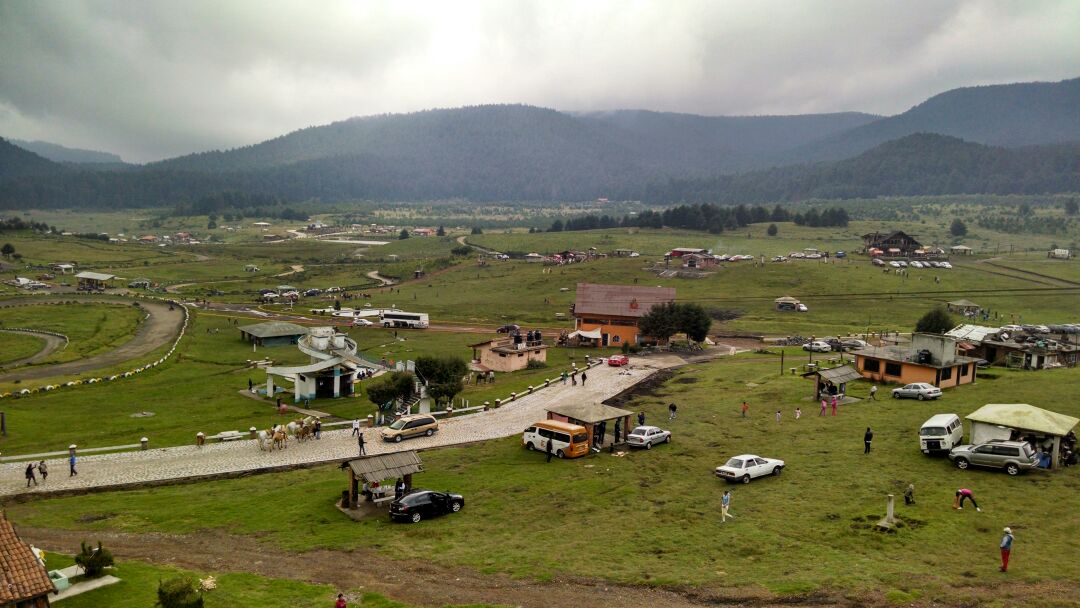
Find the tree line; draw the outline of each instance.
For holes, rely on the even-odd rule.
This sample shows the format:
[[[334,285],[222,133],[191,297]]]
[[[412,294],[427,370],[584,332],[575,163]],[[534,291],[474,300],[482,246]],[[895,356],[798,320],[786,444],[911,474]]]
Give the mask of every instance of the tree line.
[[[771,209],[759,205],[751,206],[744,205],[724,206],[705,203],[677,206],[659,211],[647,210],[635,216],[628,215],[618,218],[606,215],[588,215],[565,220],[559,219],[554,221],[548,231],[553,232],[587,230],[624,227],[669,228],[704,230],[714,233],[741,228],[755,223],[792,221],[798,225],[814,227],[843,227],[848,225],[849,219],[847,211],[840,207],[833,207],[818,211],[815,207],[803,212],[792,213],[778,204]]]

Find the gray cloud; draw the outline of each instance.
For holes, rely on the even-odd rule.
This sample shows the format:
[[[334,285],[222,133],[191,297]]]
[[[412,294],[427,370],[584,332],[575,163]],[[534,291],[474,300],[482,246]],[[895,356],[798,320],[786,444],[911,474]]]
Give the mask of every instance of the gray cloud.
[[[641,108],[709,114],[776,114],[857,110],[888,114],[900,112],[931,95],[957,86],[1076,77],[1080,50],[1080,3],[1069,1],[911,0],[904,2],[846,0],[668,1],[478,0],[469,2],[291,1],[266,2],[205,0],[127,2],[122,0],[14,1],[0,3],[0,135],[108,150],[137,161],[249,144],[303,127],[361,115],[483,103],[520,102],[570,110]]]

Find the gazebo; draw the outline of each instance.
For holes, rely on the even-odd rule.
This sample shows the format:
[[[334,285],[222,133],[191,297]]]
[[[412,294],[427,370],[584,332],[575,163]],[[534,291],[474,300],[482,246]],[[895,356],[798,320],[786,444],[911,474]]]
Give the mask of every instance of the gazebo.
[[[607,421],[614,421],[613,437],[615,443],[623,442],[629,434],[632,412],[600,403],[591,404],[574,404],[549,407],[547,419],[567,422],[580,425],[587,429],[590,445],[596,444],[602,447]]]
[[[967,299],[958,300],[947,302],[947,307],[949,311],[967,315],[973,315],[979,313],[981,310],[981,306]]]
[[[846,395],[846,383],[864,378],[857,370],[849,365],[828,369],[811,371],[803,374],[803,377],[815,377],[814,401],[820,399],[823,392],[830,395]]]
[[[425,471],[416,451],[396,452],[360,458],[349,461],[341,466],[348,470],[349,482],[347,496],[343,492],[343,499],[347,499],[347,504],[342,504],[342,509],[354,509],[358,507],[361,479],[371,487],[378,487],[384,480],[403,479],[407,492],[412,488],[412,474]],[[392,500],[393,494],[375,500],[377,503]]]

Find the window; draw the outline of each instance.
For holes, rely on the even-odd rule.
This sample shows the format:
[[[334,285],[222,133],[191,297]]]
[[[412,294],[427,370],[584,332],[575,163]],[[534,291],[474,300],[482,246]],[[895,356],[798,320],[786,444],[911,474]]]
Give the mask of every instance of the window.
[[[551,439],[553,435],[553,434],[552,430],[540,428],[538,432],[539,432],[540,436],[547,439]]]
[[[524,431],[527,433],[532,433],[536,432],[536,427],[529,427]]]
[[[863,366],[865,371],[874,372],[880,372],[880,361],[873,359],[864,359],[864,363]]]
[[[613,343],[617,343],[621,341],[621,340],[620,336],[616,335],[613,335],[612,337],[612,341]]]
[[[561,442],[568,443],[570,442],[570,436],[565,433],[558,432],[551,434],[553,435],[553,439]]]
[[[997,455],[1008,456],[1019,456],[1019,449],[1015,447],[1005,446],[993,446],[993,453]]]
[[[885,366],[885,375],[900,377],[902,372],[902,367],[900,363],[887,362]]]
[[[964,377],[970,374],[969,373],[970,364],[964,364],[961,369],[960,377]]]
[[[582,323],[601,325],[605,325],[610,324],[608,320],[599,319],[583,318]]]
[[[946,367],[941,370],[941,377],[940,375],[942,381],[949,380],[952,378],[953,372],[953,367]]]
[[[586,442],[588,438],[588,434],[580,433],[582,434],[577,434],[573,436],[574,443],[582,443]]]

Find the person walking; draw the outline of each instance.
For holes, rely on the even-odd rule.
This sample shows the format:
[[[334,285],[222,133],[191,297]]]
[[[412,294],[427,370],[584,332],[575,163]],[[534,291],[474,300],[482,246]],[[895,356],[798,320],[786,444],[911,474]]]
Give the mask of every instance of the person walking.
[[[553,453],[552,448],[553,448],[552,444],[552,440],[549,438],[547,441],[545,449],[547,458],[545,462],[550,463]]]
[[[870,399],[876,401],[876,394],[878,390],[878,386],[876,384],[871,386],[870,393]]]
[[[25,475],[27,482],[28,489],[31,485],[31,482],[34,486],[38,486],[37,481],[35,473],[35,468],[34,463],[30,462],[27,466],[25,470]]]
[[[42,479],[43,484],[47,479],[48,473],[48,469],[45,461],[41,460],[37,466],[38,471]]]
[[[728,517],[734,518],[735,516],[729,512],[731,497],[730,491],[725,489],[722,499],[722,508],[721,512],[722,518],[722,523],[724,523]]]
[[[565,371],[566,370],[562,371],[561,376],[562,384],[566,384],[568,376],[567,372]]]
[[[1003,536],[1000,543],[1001,563],[999,570],[1002,572],[1007,572],[1011,552],[1011,548],[1013,544],[1014,538],[1010,527],[1005,527],[1003,530]]]
[[[981,512],[981,508],[979,508],[973,496],[973,493],[970,489],[964,488],[956,490],[953,508],[962,511],[964,502],[968,500],[975,506],[977,512]]]
[[[781,419],[782,415],[781,414],[781,410],[777,410],[775,416],[776,421],[778,424],[781,423]]]
[[[77,460],[75,455],[76,454],[72,453],[69,458],[69,477],[77,476],[78,474],[76,467]]]
[[[797,407],[795,410],[795,414],[794,416],[795,420],[799,420],[801,417],[801,408]]]
[[[578,382],[577,381],[577,373],[576,371],[570,374],[571,378],[571,382],[572,386],[577,386]]]
[[[400,499],[405,493],[406,486],[402,478],[398,478],[395,483],[395,499]]]
[[[581,376],[581,383],[582,387],[584,387],[587,377],[585,371],[582,371]]]
[[[873,437],[873,433],[870,427],[867,427],[864,436],[864,454],[869,454],[871,450],[871,444]]]
[[[915,503],[914,494],[915,489],[913,483],[909,483],[907,487],[904,492],[904,497],[905,505],[910,505]]]
[[[836,416],[837,415],[837,411],[838,401],[837,395],[833,395],[832,398],[831,402],[832,416]]]
[[[743,401],[741,407],[741,417],[746,419],[749,408],[749,404],[745,401]]]
[[[314,425],[314,436],[316,440],[321,439],[321,429],[322,427],[320,418],[316,418]]]
[[[822,396],[821,403],[821,407],[819,416],[825,416],[826,414],[827,404],[826,399]]]
[[[358,438],[358,445],[359,455],[362,456],[366,455],[365,442],[363,433],[358,430],[357,436]]]
[[[668,405],[669,413],[669,420],[675,420],[677,413],[677,405],[673,402]]]
[[[360,436],[360,420],[357,418],[352,421],[352,436]]]
[[[333,608],[347,608],[347,604],[342,593],[338,593],[336,601]]]
[[[643,410],[638,412],[637,418],[639,427],[640,426],[644,426],[645,424],[646,417],[644,412]]]
[[[248,390],[249,392],[253,392],[253,388],[254,386],[253,382],[249,377],[248,382]]]

